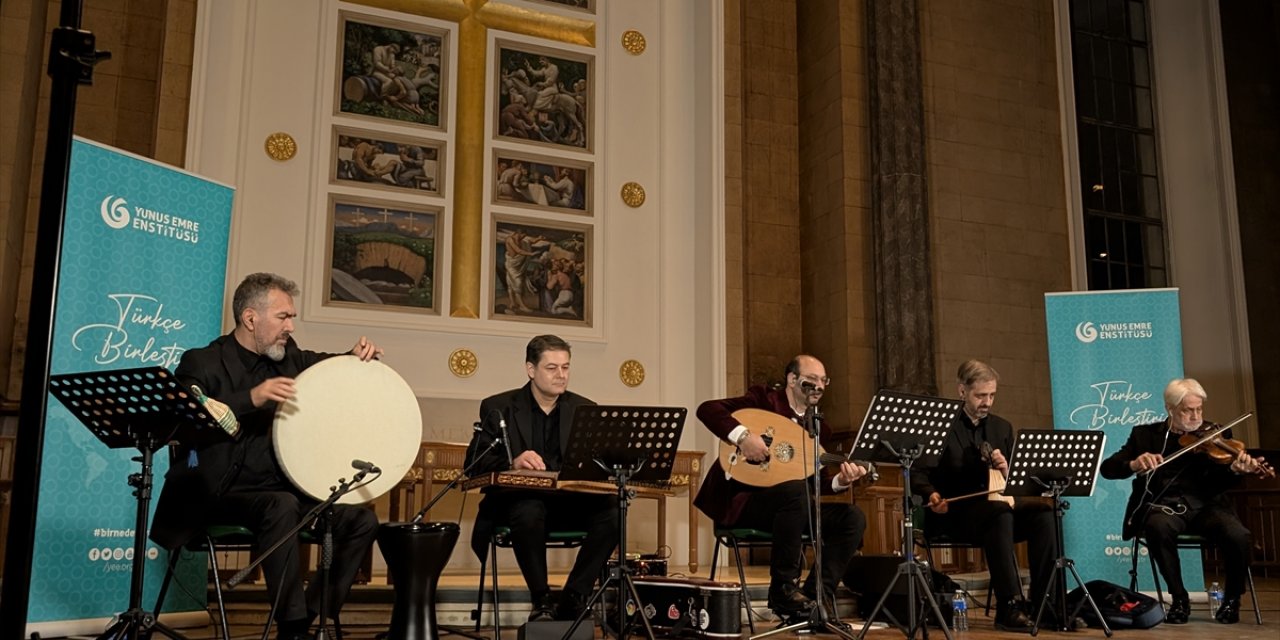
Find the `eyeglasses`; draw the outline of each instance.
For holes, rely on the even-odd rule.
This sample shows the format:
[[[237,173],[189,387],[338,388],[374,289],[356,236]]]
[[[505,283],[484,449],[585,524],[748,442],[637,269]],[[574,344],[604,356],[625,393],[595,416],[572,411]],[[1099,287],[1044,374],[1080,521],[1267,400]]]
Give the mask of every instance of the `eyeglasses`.
[[[830,385],[832,379],[826,376],[819,377],[813,374],[800,375],[800,377],[812,383],[816,384],[820,383],[825,386]]]

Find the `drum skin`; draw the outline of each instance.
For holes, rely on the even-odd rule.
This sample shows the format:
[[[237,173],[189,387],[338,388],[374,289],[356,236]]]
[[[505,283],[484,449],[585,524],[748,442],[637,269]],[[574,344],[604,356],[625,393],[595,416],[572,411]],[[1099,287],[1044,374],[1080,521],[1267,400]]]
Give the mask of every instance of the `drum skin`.
[[[357,472],[352,465],[353,459],[368,462],[380,467],[382,474],[370,483],[359,487],[342,497],[338,503],[357,504],[369,502],[390,491],[407,473],[417,456],[422,436],[422,415],[415,395],[398,373],[379,360],[363,361],[354,356],[344,355],[324,360],[303,371],[296,379],[296,398],[279,406],[273,423],[272,440],[276,456],[284,473],[295,486],[317,500],[327,499],[340,478],[351,479]]]

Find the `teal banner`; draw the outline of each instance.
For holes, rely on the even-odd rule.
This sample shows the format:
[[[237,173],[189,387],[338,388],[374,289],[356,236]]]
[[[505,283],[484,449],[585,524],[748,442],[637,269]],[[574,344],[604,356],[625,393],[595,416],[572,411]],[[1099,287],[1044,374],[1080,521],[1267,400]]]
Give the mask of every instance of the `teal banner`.
[[[1076,293],[1052,293],[1045,296],[1054,421],[1055,428],[1102,431],[1106,434],[1105,456],[1120,449],[1134,426],[1164,419],[1163,391],[1168,382],[1183,375],[1179,298],[1176,288]],[[1065,553],[1075,561],[1083,580],[1100,579],[1127,586],[1134,545],[1121,537],[1131,480],[1111,481],[1099,477],[1092,498],[1074,497],[1064,519]],[[1186,584],[1194,585],[1202,582],[1202,569],[1196,552],[1186,552],[1182,563]],[[1154,590],[1149,561],[1143,548],[1139,561],[1139,588]]]
[[[50,369],[55,374],[152,366],[175,367],[184,350],[206,344],[220,333],[233,189],[192,174],[78,138],[73,142]],[[136,505],[128,477],[140,470],[137,449],[109,449],[50,395],[48,401],[28,614],[28,627],[49,633],[49,621],[100,621],[128,608]],[[206,588],[204,556],[184,560],[177,584],[171,587],[166,611],[203,610]],[[144,606],[151,609],[166,568],[167,555],[148,540]],[[168,464],[167,449],[156,454],[152,511]]]

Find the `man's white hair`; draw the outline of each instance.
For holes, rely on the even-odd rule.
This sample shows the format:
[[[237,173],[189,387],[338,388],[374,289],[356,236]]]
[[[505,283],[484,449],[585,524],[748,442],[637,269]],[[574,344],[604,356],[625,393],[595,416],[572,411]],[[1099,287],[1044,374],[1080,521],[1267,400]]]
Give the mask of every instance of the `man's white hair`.
[[[1171,411],[1182,403],[1187,395],[1193,395],[1198,397],[1202,400],[1207,400],[1207,394],[1201,384],[1196,380],[1192,378],[1185,378],[1183,379],[1174,379],[1167,385],[1164,391],[1164,402],[1167,409]]]

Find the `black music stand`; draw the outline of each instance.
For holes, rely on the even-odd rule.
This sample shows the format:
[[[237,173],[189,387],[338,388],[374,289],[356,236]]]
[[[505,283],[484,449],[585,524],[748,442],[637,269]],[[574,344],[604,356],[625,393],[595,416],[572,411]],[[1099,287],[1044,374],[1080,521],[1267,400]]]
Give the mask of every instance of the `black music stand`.
[[[627,636],[627,597],[634,599],[636,611],[643,611],[643,605],[632,579],[632,569],[625,561],[628,507],[635,494],[627,485],[631,481],[658,484],[668,483],[674,468],[681,434],[688,411],[682,407],[658,407],[587,405],[576,408],[571,429],[571,436],[559,476],[560,480],[612,481],[615,485],[619,504],[618,563],[609,567],[608,576],[586,602],[583,609],[561,639],[569,640],[610,584],[615,584],[618,594],[616,605],[618,618],[617,637],[621,640]],[[640,615],[647,639],[654,640],[654,633],[646,616]]]
[[[962,401],[880,390],[868,410],[851,451],[850,457],[900,465],[903,476],[901,561],[893,578],[869,615],[857,637],[864,638],[872,623],[881,611],[907,638],[914,638],[917,628],[927,635],[927,614],[932,613],[948,640],[952,640],[951,632],[934,597],[925,563],[916,558],[914,550],[913,500],[911,490],[911,467],[917,464],[927,467],[935,464],[952,423],[963,406]],[[884,605],[897,582],[905,576],[907,581],[907,616],[911,625],[898,621]],[[916,605],[920,595],[916,589],[921,589],[929,605],[917,615]]]
[[[50,375],[49,390],[86,428],[111,449],[134,447],[142,454],[131,459],[140,463],[140,472],[129,475],[127,482],[134,490],[136,510],[129,607],[99,638],[149,638],[154,631],[171,638],[185,640],[185,636],[158,621],[152,613],[142,607],[149,511],[153,482],[153,456],[157,450],[175,440],[196,444],[227,436],[193,393],[166,369],[157,366],[131,369]]]
[[[1107,439],[1103,431],[1023,429],[1017,434],[1009,460],[1010,470],[1004,495],[1009,496],[1043,496],[1052,498],[1054,507],[1055,539],[1059,552],[1045,593],[1038,608],[1031,634],[1037,636],[1043,614],[1056,591],[1060,631],[1071,631],[1070,624],[1087,601],[1101,623],[1106,636],[1110,637],[1113,633],[1076,569],[1073,560],[1066,556],[1063,531],[1063,517],[1070,505],[1062,496],[1091,496]],[[1084,594],[1084,598],[1068,616],[1066,577],[1069,571]]]

